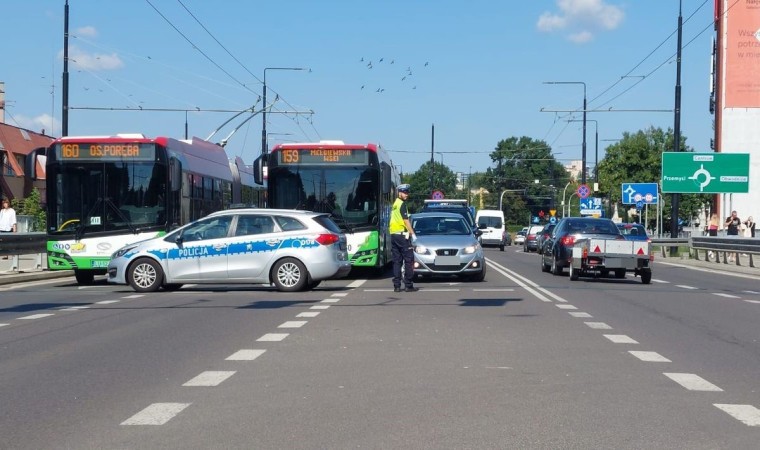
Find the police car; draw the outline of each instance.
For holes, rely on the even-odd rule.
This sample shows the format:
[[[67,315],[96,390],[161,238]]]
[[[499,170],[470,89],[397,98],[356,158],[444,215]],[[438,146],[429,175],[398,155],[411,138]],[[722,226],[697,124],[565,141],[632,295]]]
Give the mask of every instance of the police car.
[[[113,253],[107,269],[109,283],[128,284],[137,292],[152,292],[160,289],[175,290],[188,283],[199,284],[213,283],[232,284],[272,284],[280,291],[298,291],[316,287],[322,280],[346,276],[351,268],[347,254],[346,237],[327,214],[306,211],[246,208],[220,211],[188,224],[166,235],[128,245]]]

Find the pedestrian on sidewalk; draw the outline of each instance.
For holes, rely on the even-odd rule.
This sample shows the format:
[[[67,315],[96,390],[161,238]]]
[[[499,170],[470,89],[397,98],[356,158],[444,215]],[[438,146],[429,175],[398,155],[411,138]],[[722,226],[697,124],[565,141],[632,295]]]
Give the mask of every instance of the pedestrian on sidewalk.
[[[740,227],[742,222],[738,216],[736,211],[732,211],[731,216],[728,217],[724,223],[727,228],[726,234],[729,236],[738,236]],[[738,253],[731,253],[730,255],[729,262],[733,262],[735,257],[738,258]]]
[[[0,232],[4,233],[17,232],[16,215],[15,210],[11,207],[8,198],[4,197],[1,199],[2,207],[0,210]],[[8,259],[8,256],[3,256],[2,259]]]
[[[754,238],[755,236],[755,230],[756,224],[754,221],[752,216],[749,216],[747,220],[744,222],[745,228],[746,226],[745,233],[745,237],[749,237]]]

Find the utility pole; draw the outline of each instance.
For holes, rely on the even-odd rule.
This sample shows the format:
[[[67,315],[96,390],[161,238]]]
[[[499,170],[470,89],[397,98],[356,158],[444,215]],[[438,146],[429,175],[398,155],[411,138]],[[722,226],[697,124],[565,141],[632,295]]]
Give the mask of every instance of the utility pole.
[[[681,98],[681,66],[682,44],[682,2],[679,0],[678,33],[677,42],[676,77],[675,96],[674,119],[674,152],[678,152],[681,150],[680,141],[680,120]],[[679,193],[672,194],[671,229],[671,238],[677,238],[679,225],[678,221],[679,209]],[[670,249],[671,256],[676,256],[678,251],[678,247],[674,245]]]
[[[430,197],[428,198],[432,198],[434,187],[434,123],[431,126],[431,145],[430,168]]]
[[[68,136],[68,111],[69,95],[68,50],[69,24],[69,7],[68,0],[66,0],[64,14],[64,34],[63,57],[62,93],[62,125],[61,136],[63,137]]]

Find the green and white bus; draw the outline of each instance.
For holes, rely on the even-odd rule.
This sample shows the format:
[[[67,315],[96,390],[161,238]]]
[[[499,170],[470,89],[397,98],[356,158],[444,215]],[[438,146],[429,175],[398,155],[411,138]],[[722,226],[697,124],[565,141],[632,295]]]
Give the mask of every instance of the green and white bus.
[[[95,275],[104,274],[112,253],[127,244],[164,234],[174,228],[236,203],[258,205],[263,201],[264,189],[255,187],[251,168],[244,165],[242,159],[229,160],[221,146],[200,139],[180,140],[164,137],[148,138],[140,134],[121,134],[113,136],[62,137],[56,140],[46,150],[47,253],[49,270],[73,270],[79,284],[92,284]]]
[[[346,234],[349,257],[354,267],[383,268],[391,259],[391,248],[387,230],[391,207],[396,195],[395,189],[399,182],[399,177],[387,153],[377,144],[352,145],[339,141],[321,141],[317,143],[293,143],[279,144],[269,153],[263,155],[254,162],[254,175],[258,184],[267,183],[267,206],[273,208],[299,209],[330,213],[333,219]]]

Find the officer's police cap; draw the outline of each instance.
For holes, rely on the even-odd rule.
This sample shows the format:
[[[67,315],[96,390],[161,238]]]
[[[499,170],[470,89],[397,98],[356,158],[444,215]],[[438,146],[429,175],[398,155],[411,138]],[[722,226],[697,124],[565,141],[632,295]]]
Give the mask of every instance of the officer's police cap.
[[[408,184],[402,184],[397,187],[398,192],[410,193],[410,185]]]

